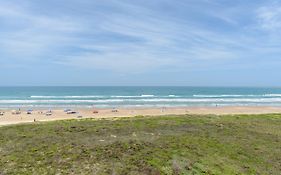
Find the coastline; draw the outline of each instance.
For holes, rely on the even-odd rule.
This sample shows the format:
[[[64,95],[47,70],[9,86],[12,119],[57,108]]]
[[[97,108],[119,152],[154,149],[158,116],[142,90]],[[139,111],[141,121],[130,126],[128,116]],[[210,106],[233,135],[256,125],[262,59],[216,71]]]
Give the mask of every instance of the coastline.
[[[198,115],[203,114],[225,115],[240,114],[258,114],[277,113],[281,113],[281,107],[269,106],[227,106],[223,107],[177,107],[155,108],[117,108],[117,112],[112,112],[112,109],[108,108],[98,109],[79,109],[75,110],[76,114],[66,114],[63,109],[57,109],[52,111],[52,115],[48,116],[45,116],[46,110],[35,109],[31,114],[27,114],[26,111],[21,111],[21,114],[12,114],[12,110],[0,110],[0,111],[4,112],[4,116],[0,116],[0,126],[16,124],[27,123],[33,123],[34,121],[39,122],[51,121],[62,120],[74,119],[89,118],[97,119],[106,118],[111,118],[132,117],[141,115],[146,116],[171,115],[196,114]],[[94,110],[98,111],[98,113],[93,113]]]

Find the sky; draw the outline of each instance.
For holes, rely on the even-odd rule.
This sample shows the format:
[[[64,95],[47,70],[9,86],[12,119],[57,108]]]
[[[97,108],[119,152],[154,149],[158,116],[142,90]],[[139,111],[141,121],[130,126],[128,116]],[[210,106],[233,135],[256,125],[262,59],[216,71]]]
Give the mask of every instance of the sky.
[[[46,1],[30,0],[0,0],[0,86],[41,86],[45,85],[54,86],[85,86],[178,86],[281,86],[281,1],[273,0],[257,0],[253,1],[239,0],[232,1],[226,0],[97,0],[50,0]]]

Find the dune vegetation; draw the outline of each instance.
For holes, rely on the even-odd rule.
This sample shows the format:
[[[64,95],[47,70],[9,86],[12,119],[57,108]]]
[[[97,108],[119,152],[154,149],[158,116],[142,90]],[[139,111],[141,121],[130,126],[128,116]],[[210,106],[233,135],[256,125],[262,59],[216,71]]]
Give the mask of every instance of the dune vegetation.
[[[223,116],[209,115],[153,116],[139,116],[131,118],[105,119],[99,120],[91,119],[71,120],[47,122],[6,126],[0,127],[0,174],[101,174],[123,175],[128,174],[136,175],[141,174],[213,174],[280,174],[281,170],[281,114],[269,114],[267,115],[227,115]]]

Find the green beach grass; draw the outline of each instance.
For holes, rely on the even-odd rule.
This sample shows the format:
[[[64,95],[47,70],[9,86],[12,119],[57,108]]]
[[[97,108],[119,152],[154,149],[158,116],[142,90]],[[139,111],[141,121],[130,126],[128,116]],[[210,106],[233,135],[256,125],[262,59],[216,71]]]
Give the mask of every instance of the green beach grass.
[[[0,174],[83,174],[108,174],[121,175],[130,174],[134,175],[143,174],[221,174],[272,174],[276,175],[281,173],[281,114],[269,114],[267,115],[228,115],[224,116],[206,115],[193,115],[146,117],[140,117],[106,120],[93,120],[89,119],[48,122],[29,124],[15,125],[0,127]]]

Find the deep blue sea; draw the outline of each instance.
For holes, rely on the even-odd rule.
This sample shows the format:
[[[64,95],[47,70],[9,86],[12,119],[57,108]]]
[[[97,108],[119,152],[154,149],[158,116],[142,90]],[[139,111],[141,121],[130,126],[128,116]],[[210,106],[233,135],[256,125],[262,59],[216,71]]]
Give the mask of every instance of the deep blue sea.
[[[213,87],[0,87],[0,108],[63,108],[67,107],[88,108],[94,107],[101,108],[124,107],[176,107],[199,106],[277,106],[281,106],[281,88],[263,88]]]

